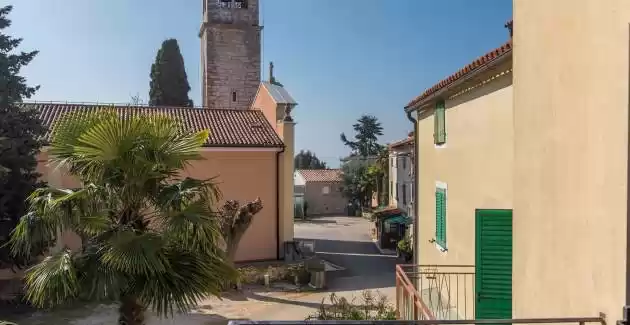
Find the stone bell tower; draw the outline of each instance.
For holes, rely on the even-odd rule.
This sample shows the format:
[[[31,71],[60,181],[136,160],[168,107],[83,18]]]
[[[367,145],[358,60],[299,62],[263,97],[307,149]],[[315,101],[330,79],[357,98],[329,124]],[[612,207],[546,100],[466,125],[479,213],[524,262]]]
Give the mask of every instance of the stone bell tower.
[[[249,109],[256,93],[261,79],[261,26],[259,26],[259,0],[203,0],[203,19],[199,35],[201,39],[202,95],[202,105],[209,108],[232,109]]]

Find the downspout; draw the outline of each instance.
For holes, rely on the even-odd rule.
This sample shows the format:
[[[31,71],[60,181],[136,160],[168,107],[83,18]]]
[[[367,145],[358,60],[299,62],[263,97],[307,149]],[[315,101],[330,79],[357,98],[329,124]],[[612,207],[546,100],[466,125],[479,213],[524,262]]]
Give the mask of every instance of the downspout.
[[[285,150],[284,145],[281,150],[276,153],[276,236],[277,256],[277,260],[281,260],[281,254],[280,231],[280,224],[281,226],[280,213],[281,209],[280,204],[280,197],[281,193],[280,186],[280,156]]]
[[[419,241],[419,205],[418,199],[419,175],[418,171],[419,157],[417,153],[418,137],[418,130],[417,119],[412,117],[413,109],[406,112],[408,120],[413,123],[414,127],[414,137],[413,150],[412,152],[414,156],[413,163],[413,207],[413,211],[415,219],[413,223],[414,252],[413,257],[413,261],[414,269],[419,263],[419,253],[416,245]]]

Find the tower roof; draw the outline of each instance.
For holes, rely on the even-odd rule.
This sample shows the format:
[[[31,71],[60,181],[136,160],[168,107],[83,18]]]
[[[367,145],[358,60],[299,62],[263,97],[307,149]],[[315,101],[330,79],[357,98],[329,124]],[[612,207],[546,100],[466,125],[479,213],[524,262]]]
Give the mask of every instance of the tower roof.
[[[273,84],[267,81],[261,81],[261,85],[266,88],[270,95],[277,104],[290,104],[297,105],[297,103],[291,96],[285,88],[281,86]]]

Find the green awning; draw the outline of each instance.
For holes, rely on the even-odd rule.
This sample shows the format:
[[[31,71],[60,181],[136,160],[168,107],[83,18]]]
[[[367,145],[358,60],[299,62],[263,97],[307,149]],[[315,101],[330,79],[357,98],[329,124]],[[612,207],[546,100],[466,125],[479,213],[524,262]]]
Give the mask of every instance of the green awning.
[[[395,215],[397,216],[392,216],[392,217],[385,220],[387,223],[394,224],[403,224],[407,225],[412,224],[412,219],[404,215]]]

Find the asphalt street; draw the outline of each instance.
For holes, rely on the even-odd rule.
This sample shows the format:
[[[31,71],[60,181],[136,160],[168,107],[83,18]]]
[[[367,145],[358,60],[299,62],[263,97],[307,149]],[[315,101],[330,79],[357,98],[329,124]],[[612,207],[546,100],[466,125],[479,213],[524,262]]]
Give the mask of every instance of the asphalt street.
[[[351,289],[366,289],[390,287],[395,285],[395,265],[401,262],[394,256],[381,254],[369,236],[370,222],[362,218],[343,216],[324,216],[320,217],[314,217],[307,221],[295,221],[295,237],[299,240],[314,241],[316,254],[323,259],[344,268],[344,270],[327,272],[327,283],[332,287],[342,286],[347,277],[362,277],[363,281],[351,281],[354,286],[361,286],[365,288],[347,288]]]

